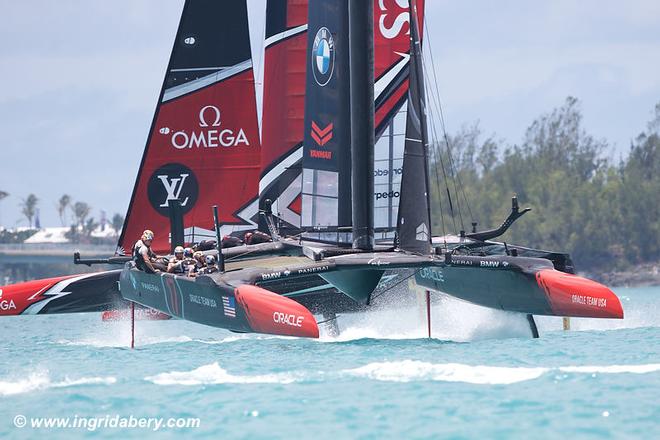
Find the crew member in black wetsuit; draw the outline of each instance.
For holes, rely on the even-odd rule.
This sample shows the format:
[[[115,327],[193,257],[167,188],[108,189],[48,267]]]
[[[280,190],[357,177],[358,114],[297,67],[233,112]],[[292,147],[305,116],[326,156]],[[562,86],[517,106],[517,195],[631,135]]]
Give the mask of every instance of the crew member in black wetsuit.
[[[154,238],[154,233],[150,230],[145,230],[142,235],[140,240],[135,243],[132,256],[137,268],[148,273],[154,273],[168,270],[167,267],[162,263],[157,261],[159,257],[150,249]]]

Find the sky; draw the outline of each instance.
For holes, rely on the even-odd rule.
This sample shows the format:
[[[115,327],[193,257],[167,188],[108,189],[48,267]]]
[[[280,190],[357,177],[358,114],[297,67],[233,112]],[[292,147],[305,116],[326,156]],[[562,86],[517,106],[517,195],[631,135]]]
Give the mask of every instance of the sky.
[[[116,0],[112,2],[92,2],[85,0],[0,0],[0,112],[0,188],[11,195],[0,202],[0,226],[24,226],[28,223],[21,217],[19,204],[30,192],[38,196],[42,225],[57,226],[61,223],[54,206],[63,193],[90,204],[97,219],[102,208],[110,215],[126,212],[184,0]],[[580,98],[586,131],[610,143],[609,156],[616,158],[626,154],[631,140],[644,129],[660,96],[660,3],[656,0],[631,0],[624,2],[608,0],[555,0],[548,2],[515,0],[487,1],[427,0],[426,48],[432,51],[448,132],[478,122],[483,132],[512,144],[521,142],[526,129],[535,118],[561,105],[568,95]],[[265,0],[248,0],[257,11]]]

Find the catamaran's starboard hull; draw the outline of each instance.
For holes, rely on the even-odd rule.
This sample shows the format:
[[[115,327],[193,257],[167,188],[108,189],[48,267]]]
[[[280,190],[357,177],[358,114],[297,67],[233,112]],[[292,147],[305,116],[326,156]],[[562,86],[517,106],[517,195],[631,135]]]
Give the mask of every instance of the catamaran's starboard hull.
[[[446,293],[457,298],[486,307],[529,314],[540,315],[623,319],[623,311],[620,301],[610,289],[592,280],[555,270],[550,265],[542,266],[524,264],[525,260],[544,260],[521,258],[462,257],[454,259],[454,264],[422,268],[414,275],[417,284],[427,289]],[[521,266],[515,260],[520,260]]]

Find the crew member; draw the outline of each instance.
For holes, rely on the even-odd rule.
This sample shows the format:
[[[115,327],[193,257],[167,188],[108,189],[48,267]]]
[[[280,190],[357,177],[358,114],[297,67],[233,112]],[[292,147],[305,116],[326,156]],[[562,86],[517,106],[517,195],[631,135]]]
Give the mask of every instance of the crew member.
[[[225,235],[222,239],[222,248],[230,248],[239,246],[243,244],[243,242],[237,237],[236,237],[229,235]]]
[[[157,263],[158,257],[150,248],[154,238],[154,233],[150,230],[145,230],[142,235],[140,240],[136,242],[133,248],[133,259],[138,269],[142,270],[149,273],[154,273],[167,270],[167,268],[161,263]]]
[[[184,273],[184,268],[183,264],[184,258],[184,248],[181,246],[177,246],[174,251],[174,259],[169,262],[167,270],[170,273],[175,273],[180,274]]]
[[[196,251],[195,253],[194,251],[193,257],[196,263],[196,271],[198,272],[202,270],[205,266],[204,254],[200,251]]]
[[[244,236],[244,241],[247,245],[263,243],[271,242],[272,238],[267,234],[260,231],[256,231],[252,232],[247,232]]]
[[[193,257],[194,254],[192,248],[189,247],[184,250],[184,258],[181,264],[186,275],[194,277],[197,271],[197,261]]]
[[[200,272],[203,274],[210,274],[214,273],[219,272],[219,269],[216,263],[216,259],[215,256],[211,255],[207,255],[205,258],[206,267]]]

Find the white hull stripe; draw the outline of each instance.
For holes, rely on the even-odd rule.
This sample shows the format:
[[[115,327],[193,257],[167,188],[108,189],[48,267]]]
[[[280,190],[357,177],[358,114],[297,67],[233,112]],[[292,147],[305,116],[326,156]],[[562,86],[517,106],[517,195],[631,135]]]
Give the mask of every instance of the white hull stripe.
[[[265,41],[265,46],[266,48],[282,40],[287,38],[304,32],[308,30],[308,25],[304,24],[294,28],[289,29],[285,31],[267,38]]]
[[[248,60],[195,80],[193,81],[166,89],[163,95],[162,103],[173,99],[195,91],[223,80],[252,68],[252,62],[249,58]]]
[[[48,299],[45,299],[29,306],[22,314],[26,315],[30,314],[35,315],[39,313],[48,303],[55,299],[71,294],[72,292],[65,292],[64,290],[71,284],[78,281],[98,275],[97,273],[92,273],[63,280],[59,282],[42,294]]]
[[[281,161],[262,178],[260,179],[259,186],[259,194],[263,193],[275,180],[289,168],[293,166],[296,162],[302,159],[303,155],[303,146],[295,150],[288,156]]]

